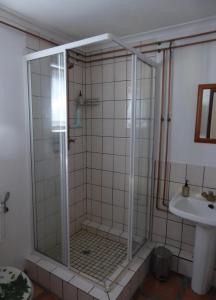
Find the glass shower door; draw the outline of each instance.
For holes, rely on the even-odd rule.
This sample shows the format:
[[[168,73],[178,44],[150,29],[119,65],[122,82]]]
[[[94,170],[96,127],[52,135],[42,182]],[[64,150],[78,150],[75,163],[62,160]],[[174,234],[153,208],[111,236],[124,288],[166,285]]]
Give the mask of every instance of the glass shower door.
[[[33,197],[34,221],[34,233],[35,249],[40,252],[66,265],[68,264],[68,242],[67,238],[68,234],[67,217],[67,192],[68,188],[67,177],[67,118],[65,56],[64,52],[58,54],[52,55],[29,61],[28,65],[30,109],[31,127],[32,175]]]
[[[153,72],[153,68],[138,58],[134,56],[134,74],[133,87],[134,91],[133,96],[133,123],[132,150],[133,169],[132,170],[133,181],[132,202],[132,248],[132,256],[142,246],[149,237],[150,207],[151,185],[151,178],[153,163],[152,157],[153,149],[153,104],[154,106],[153,92],[152,88],[154,83]]]

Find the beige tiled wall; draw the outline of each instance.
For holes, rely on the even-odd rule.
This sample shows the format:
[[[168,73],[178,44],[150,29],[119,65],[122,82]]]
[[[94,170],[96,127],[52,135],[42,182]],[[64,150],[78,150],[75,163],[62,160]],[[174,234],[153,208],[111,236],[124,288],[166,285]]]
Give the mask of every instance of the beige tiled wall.
[[[86,217],[86,131],[85,110],[84,106],[80,107],[80,124],[79,128],[75,128],[76,116],[76,111],[77,99],[79,95],[80,91],[84,94],[85,88],[85,66],[83,63],[74,61],[74,64],[72,68],[68,69],[68,80],[69,90],[68,94],[69,106],[69,137],[75,142],[71,142],[68,153],[69,189],[69,203],[70,225],[70,235],[77,231],[81,229],[81,223]]]
[[[88,218],[92,221],[126,231],[128,217],[127,215],[128,201],[129,159],[130,131],[130,124],[131,82],[130,77],[131,57],[127,58],[104,60],[97,63],[93,63],[86,67],[86,98],[90,99],[95,98],[99,100],[99,104],[91,107],[86,107],[87,137],[87,212]]]
[[[173,246],[177,254],[181,256],[189,256],[191,259],[193,250],[195,233],[195,225],[194,223],[180,218],[169,212],[167,206],[172,197],[177,193],[181,191],[186,179],[189,179],[190,193],[200,193],[203,191],[213,190],[214,194],[216,191],[216,168],[172,162],[168,162],[168,167],[167,165],[168,172],[166,184],[165,202],[166,206],[163,205],[163,191],[164,180],[160,181],[161,192],[159,194],[159,207],[163,209],[163,211],[156,209],[156,187],[154,193],[153,225],[152,228],[152,237],[153,241],[164,243],[169,246]],[[155,180],[155,188],[157,184],[157,180]]]
[[[87,143],[87,216],[90,220],[104,225],[113,227],[121,231],[127,231],[130,164],[130,152],[132,120],[131,69],[131,56],[116,58],[93,63],[86,67],[86,96],[88,99],[95,98],[99,99],[99,104],[91,107],[86,107]],[[151,130],[152,113],[154,102],[154,96],[151,92],[151,85],[154,75],[148,66],[139,62],[137,65],[137,112],[135,148],[135,169],[134,234],[143,236],[146,232],[145,221],[146,220],[148,164],[150,156]]]

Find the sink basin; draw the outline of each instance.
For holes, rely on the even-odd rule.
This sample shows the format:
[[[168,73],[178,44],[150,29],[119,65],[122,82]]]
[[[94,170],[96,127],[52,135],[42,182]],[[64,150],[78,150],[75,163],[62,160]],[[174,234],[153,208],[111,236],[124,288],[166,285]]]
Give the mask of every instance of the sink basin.
[[[196,223],[196,229],[194,250],[193,259],[192,286],[193,291],[198,294],[202,295],[207,293],[210,288],[212,284],[212,280],[213,276],[214,266],[216,255],[216,202],[215,204],[205,200],[200,194],[193,194],[189,197],[184,197],[179,193],[170,200],[169,207],[170,212],[182,218],[192,221]]]
[[[208,201],[204,199],[201,195],[202,194],[192,194],[192,196],[188,197],[184,197],[180,194],[175,195],[170,202],[169,206],[169,210],[174,214],[178,216],[188,220],[193,221],[200,224],[212,226],[216,226],[216,202],[215,204]]]

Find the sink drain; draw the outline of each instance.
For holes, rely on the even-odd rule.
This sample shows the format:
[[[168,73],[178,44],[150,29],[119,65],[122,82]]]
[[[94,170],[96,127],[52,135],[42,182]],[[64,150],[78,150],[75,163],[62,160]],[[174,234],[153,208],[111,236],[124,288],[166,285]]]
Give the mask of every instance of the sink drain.
[[[210,209],[214,209],[214,205],[213,204],[209,204],[208,206]]]
[[[82,250],[82,254],[86,255],[90,255],[91,253],[91,251],[89,250]]]

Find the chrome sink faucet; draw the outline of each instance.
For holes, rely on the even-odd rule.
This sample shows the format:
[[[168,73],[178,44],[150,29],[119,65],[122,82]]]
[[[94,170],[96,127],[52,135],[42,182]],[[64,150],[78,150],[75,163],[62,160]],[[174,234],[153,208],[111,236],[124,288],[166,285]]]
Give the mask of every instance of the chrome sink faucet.
[[[204,192],[203,191],[201,195],[208,201],[212,202],[216,202],[216,193],[215,195],[212,191],[208,191],[208,193]]]

